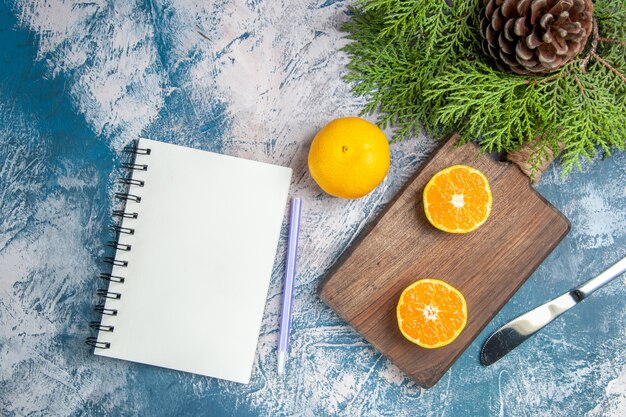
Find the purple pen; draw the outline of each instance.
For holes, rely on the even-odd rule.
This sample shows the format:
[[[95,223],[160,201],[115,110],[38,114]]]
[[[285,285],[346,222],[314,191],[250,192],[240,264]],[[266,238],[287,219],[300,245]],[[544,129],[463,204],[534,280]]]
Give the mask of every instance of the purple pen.
[[[280,324],[278,347],[278,373],[283,374],[284,372],[290,333],[293,292],[296,269],[297,252],[301,207],[302,202],[300,198],[294,197],[291,204],[289,230],[283,293],[282,308]]]

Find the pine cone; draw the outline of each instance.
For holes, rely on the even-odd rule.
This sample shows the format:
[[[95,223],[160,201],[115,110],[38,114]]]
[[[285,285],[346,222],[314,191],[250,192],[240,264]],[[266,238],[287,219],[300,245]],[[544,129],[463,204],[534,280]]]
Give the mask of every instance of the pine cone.
[[[592,19],[593,5],[591,0],[483,0],[484,7],[481,11],[481,32],[484,38],[483,49],[486,54],[494,58],[497,66],[500,70],[520,74],[545,74],[560,67],[572,59],[582,51],[592,30]]]

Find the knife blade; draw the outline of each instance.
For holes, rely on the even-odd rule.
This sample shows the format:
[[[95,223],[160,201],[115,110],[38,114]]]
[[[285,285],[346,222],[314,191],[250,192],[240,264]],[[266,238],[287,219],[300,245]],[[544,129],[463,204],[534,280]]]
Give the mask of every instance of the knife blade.
[[[493,364],[572,307],[586,298],[598,289],[626,271],[626,256],[612,266],[594,278],[558,297],[514,319],[494,332],[486,341],[481,351],[480,359],[482,364],[486,366]]]

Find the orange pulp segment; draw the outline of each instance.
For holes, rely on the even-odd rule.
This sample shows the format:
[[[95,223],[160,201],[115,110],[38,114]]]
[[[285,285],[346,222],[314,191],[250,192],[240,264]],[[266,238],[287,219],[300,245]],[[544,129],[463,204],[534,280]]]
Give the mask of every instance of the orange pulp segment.
[[[407,287],[400,296],[396,311],[399,329],[406,339],[422,347],[431,349],[441,347],[449,344],[457,338],[464,328],[467,322],[467,306],[464,296],[456,289],[444,281],[433,279],[423,279],[415,282]]]
[[[476,169],[465,165],[455,165],[442,170],[433,176],[424,189],[423,198],[425,214],[431,224],[438,229],[451,233],[467,233],[477,229],[486,221],[490,214],[492,205],[492,195],[488,180],[483,173]]]

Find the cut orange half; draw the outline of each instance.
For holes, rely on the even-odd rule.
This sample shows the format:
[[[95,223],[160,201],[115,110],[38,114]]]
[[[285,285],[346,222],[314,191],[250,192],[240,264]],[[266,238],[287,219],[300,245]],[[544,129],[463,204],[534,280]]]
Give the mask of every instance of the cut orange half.
[[[491,213],[492,203],[492,195],[488,180],[483,173],[476,169],[465,165],[455,165],[442,170],[433,176],[424,189],[423,198],[425,214],[430,223],[436,228],[449,233],[467,233],[477,229],[485,222]]]
[[[422,279],[411,284],[402,292],[397,305],[397,318],[399,329],[406,339],[424,348],[438,348],[449,344],[457,338],[466,325],[468,313],[465,298],[459,291],[444,281],[433,279]]]

